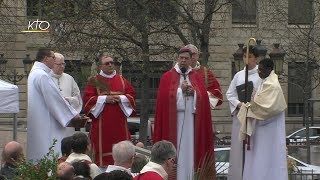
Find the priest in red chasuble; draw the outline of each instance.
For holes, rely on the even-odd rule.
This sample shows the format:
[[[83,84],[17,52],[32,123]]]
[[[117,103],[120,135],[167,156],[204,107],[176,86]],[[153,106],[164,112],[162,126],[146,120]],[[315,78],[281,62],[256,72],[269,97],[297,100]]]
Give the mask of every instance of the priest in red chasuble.
[[[177,179],[179,180],[192,179],[193,174],[201,168],[205,157],[212,166],[206,166],[210,169],[203,179],[215,179],[214,147],[213,140],[213,132],[210,107],[208,95],[204,83],[200,74],[190,68],[191,55],[192,57],[191,51],[187,48],[181,48],[178,53],[177,64],[170,70],[163,75],[160,82],[156,104],[154,131],[154,143],[161,140],[169,140],[177,147]]]
[[[92,123],[90,133],[90,137],[94,152],[95,152],[95,163],[99,166],[105,166],[113,164],[112,153],[112,145],[124,140],[130,140],[130,133],[127,124],[127,118],[136,110],[135,101],[135,94],[134,89],[127,80],[116,72],[113,58],[103,53],[99,58],[100,73],[90,79],[84,90],[84,98],[83,96],[85,114],[92,119]]]

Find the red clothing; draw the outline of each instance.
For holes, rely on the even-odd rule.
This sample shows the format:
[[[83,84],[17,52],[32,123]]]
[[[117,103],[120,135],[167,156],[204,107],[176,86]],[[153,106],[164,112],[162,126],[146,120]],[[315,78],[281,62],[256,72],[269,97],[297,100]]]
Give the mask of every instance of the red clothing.
[[[155,172],[149,171],[150,172],[146,172],[138,175],[133,178],[133,180],[163,180],[163,179],[159,174]]]
[[[130,135],[127,124],[127,118],[121,109],[120,104],[112,104],[106,103],[103,110],[97,119],[90,113],[91,109],[95,106],[98,96],[105,95],[125,95],[130,102],[131,106],[135,111],[135,93],[133,88],[125,78],[118,74],[117,74],[112,78],[106,78],[100,75],[95,75],[97,76],[91,78],[85,88],[83,97],[85,114],[92,119],[92,123],[90,133],[90,137],[94,152],[95,152],[95,163],[100,166],[105,166],[113,164],[112,153],[112,145],[121,141],[126,140],[130,140]]]
[[[206,89],[216,97],[219,99],[217,106],[221,105],[222,104],[223,96],[222,94],[220,85],[213,73],[207,68],[204,66],[200,66],[200,69],[196,71],[199,73],[200,73],[205,84]]]
[[[161,140],[170,140],[177,148],[177,108],[176,99],[177,89],[179,85],[180,81],[180,76],[173,67],[172,69],[164,74],[161,79],[157,97],[156,106],[154,128],[154,134],[153,141],[154,143]],[[194,167],[196,171],[205,156],[210,154],[211,159],[214,163],[214,155],[213,132],[210,107],[208,95],[201,77],[200,74],[192,70],[188,75],[190,81],[196,92],[197,97],[196,102],[196,111],[194,117],[194,159]],[[216,171],[213,168],[212,172]]]

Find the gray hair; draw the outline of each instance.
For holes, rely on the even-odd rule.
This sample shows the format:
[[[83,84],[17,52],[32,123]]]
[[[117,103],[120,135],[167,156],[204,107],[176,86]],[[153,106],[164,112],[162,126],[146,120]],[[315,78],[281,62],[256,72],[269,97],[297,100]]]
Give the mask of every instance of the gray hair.
[[[127,141],[122,141],[118,143],[113,145],[112,150],[112,154],[114,161],[118,163],[122,163],[126,162],[132,158],[135,154],[135,146],[131,143],[133,142]]]
[[[55,58],[60,60],[64,60],[64,56],[60,53],[55,52],[54,54]]]
[[[151,161],[156,163],[158,164],[162,164],[167,160],[176,156],[176,149],[172,143],[168,141],[164,140],[163,140],[156,143],[152,146],[151,153]]]
[[[195,53],[199,54],[198,48],[194,45],[193,44],[189,44],[184,47],[187,48],[191,50],[194,50],[195,52]]]

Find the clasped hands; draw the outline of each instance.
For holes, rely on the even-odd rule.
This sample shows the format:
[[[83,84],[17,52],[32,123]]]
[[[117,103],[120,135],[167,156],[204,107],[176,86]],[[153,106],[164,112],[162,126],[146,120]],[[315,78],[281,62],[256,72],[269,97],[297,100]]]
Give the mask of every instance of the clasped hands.
[[[106,103],[114,104],[120,102],[120,96],[118,95],[108,95],[106,98]]]
[[[194,90],[193,86],[189,85],[188,84],[186,80],[185,79],[182,83],[181,88],[183,93],[187,95],[185,96],[193,96],[194,94]]]

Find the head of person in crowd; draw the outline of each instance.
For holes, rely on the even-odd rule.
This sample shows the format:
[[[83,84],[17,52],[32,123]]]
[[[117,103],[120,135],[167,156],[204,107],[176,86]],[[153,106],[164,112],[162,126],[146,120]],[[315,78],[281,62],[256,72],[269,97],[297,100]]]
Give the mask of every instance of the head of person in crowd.
[[[191,64],[191,60],[192,54],[190,50],[190,49],[184,47],[180,49],[177,54],[178,54],[177,61],[178,65],[180,69],[185,68],[185,70],[189,69],[189,68]]]
[[[144,148],[144,144],[143,143],[139,141],[140,142],[136,143],[136,146],[142,148]]]
[[[88,154],[90,151],[91,150],[90,145],[90,141],[88,137],[85,133],[81,132],[78,132],[73,135],[72,136],[72,149],[74,153],[81,154]]]
[[[72,165],[74,168],[75,172],[75,176],[79,176],[79,177],[81,176],[85,178],[90,178],[88,179],[92,178],[90,176],[90,168],[89,164],[83,161],[75,161],[77,162],[73,162]]]
[[[124,171],[120,170],[116,170],[106,173],[102,173],[94,178],[94,180],[132,180],[133,178],[133,177]]]
[[[110,75],[114,73],[115,71],[115,62],[112,57],[106,54],[107,53],[103,53],[99,56],[99,60],[100,70],[104,73],[108,75]]]
[[[68,136],[68,137],[63,138],[61,142],[61,150],[62,156],[68,157],[72,152],[72,138],[73,140],[72,136]]]
[[[61,142],[61,155],[62,155],[58,160],[59,164],[60,163],[64,162],[67,158],[72,152],[72,136],[67,136],[69,137],[64,137]]]
[[[54,53],[55,59],[54,65],[52,69],[53,73],[57,75],[59,75],[63,74],[65,69],[65,65],[64,56],[62,54],[58,53]]]
[[[269,76],[271,72],[273,69],[274,65],[273,61],[269,58],[265,58],[263,59],[259,62],[258,71],[259,77],[262,79],[264,79]]]
[[[55,57],[54,53],[51,49],[47,48],[40,48],[37,53],[36,57],[36,61],[41,62],[47,66],[48,68],[52,69],[54,65],[55,61]]]
[[[199,59],[199,53],[198,49],[195,45],[191,44],[189,44],[184,47],[187,48],[191,51],[192,56],[191,57],[191,61],[190,66],[193,68],[196,66]]]
[[[59,180],[72,180],[74,176],[74,168],[70,163],[66,162],[63,162],[59,164],[57,168],[57,176]]]
[[[14,166],[15,166],[19,164],[23,161],[24,157],[23,152],[23,148],[21,144],[15,141],[10,141],[12,142],[7,143],[4,148],[2,152],[2,163],[4,164],[8,164]]]
[[[118,143],[113,145],[112,150],[112,156],[114,161],[114,165],[119,166],[127,168],[125,169],[131,168],[135,154],[135,146],[129,141],[122,141]]]
[[[150,161],[151,161],[158,164],[162,166],[167,173],[168,175],[171,172],[176,164],[176,149],[172,143],[168,141],[164,140],[160,141],[159,141],[152,146],[151,153],[151,157]]]
[[[256,48],[254,47],[256,46],[249,45],[249,49],[248,62],[248,69],[250,70],[255,68],[257,64],[257,57],[259,56]],[[245,65],[247,57],[247,56],[246,52],[247,54],[247,47],[244,47],[243,50],[243,59]]]

